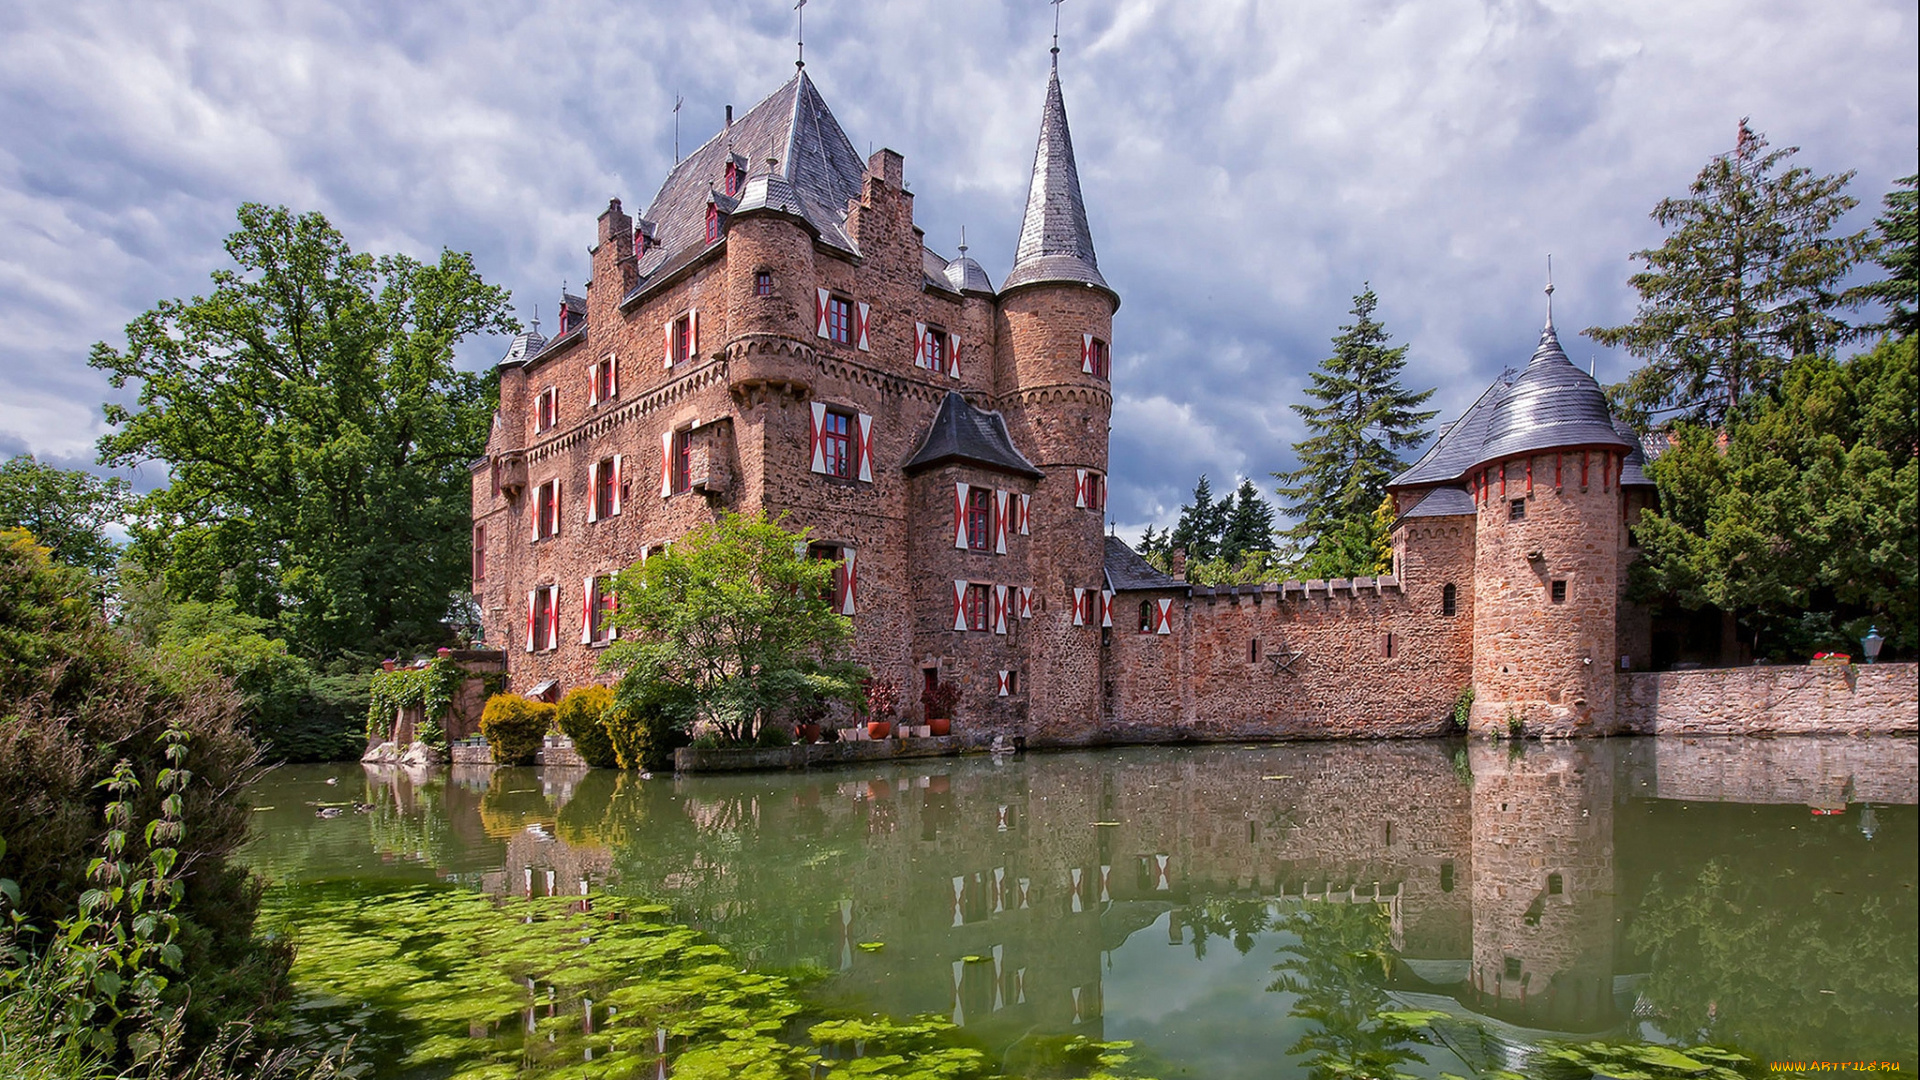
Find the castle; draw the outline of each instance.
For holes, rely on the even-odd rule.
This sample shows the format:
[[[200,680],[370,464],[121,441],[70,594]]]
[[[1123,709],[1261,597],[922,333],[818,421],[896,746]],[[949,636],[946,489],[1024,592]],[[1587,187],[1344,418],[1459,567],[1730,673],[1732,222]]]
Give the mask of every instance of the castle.
[[[1104,528],[1114,316],[1121,299],[1099,272],[1074,159],[1056,56],[1048,81],[1025,216],[1013,265],[997,289],[975,259],[936,255],[916,225],[901,154],[884,148],[862,163],[804,69],[676,165],[640,219],[612,200],[600,217],[585,296],[564,295],[556,335],[520,334],[500,364],[500,404],[485,456],[473,468],[473,580],[489,642],[505,643],[512,688],[545,695],[598,679],[599,650],[612,640],[610,575],[726,511],[769,511],[809,530],[815,556],[837,563],[832,603],[853,622],[853,655],[914,698],[938,683],[960,687],[956,726],[969,737],[1022,736],[1033,746],[1152,740],[1435,734],[1447,729],[1462,690],[1474,688],[1473,729],[1567,735],[1615,732],[1615,669],[1646,664],[1647,618],[1620,599],[1633,516],[1651,497],[1633,434],[1614,425],[1598,385],[1566,359],[1549,320],[1530,363],[1503,376],[1390,487],[1398,508],[1390,576],[1205,589],[1158,572]]]

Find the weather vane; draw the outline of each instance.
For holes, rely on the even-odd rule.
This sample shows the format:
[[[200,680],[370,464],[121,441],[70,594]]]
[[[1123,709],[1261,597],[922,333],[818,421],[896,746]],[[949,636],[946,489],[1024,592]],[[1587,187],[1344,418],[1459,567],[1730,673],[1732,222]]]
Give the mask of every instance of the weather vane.
[[[1552,311],[1552,297],[1554,290],[1554,286],[1552,282],[1551,261],[1551,254],[1547,253],[1547,281],[1545,289],[1547,312],[1547,323],[1550,328],[1553,322]]]
[[[807,0],[797,0],[794,8],[798,14],[797,19],[797,37],[798,57],[796,63],[796,68],[804,69],[804,10]]]
[[[1058,43],[1059,39],[1060,4],[1065,0],[1048,0],[1055,9],[1055,20],[1051,52],[1056,58],[1060,51]]]
[[[674,142],[675,162],[678,163],[680,159],[679,126],[679,117],[684,100],[681,96],[676,94],[675,103],[672,109],[674,117]]]

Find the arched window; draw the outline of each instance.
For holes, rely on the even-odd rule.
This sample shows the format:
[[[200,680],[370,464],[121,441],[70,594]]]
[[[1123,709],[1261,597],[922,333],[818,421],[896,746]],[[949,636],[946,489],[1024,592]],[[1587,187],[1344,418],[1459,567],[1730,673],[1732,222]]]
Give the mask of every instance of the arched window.
[[[1142,600],[1139,606],[1139,632],[1144,633],[1152,632],[1153,627],[1153,604],[1151,600]]]
[[[1458,590],[1455,584],[1449,583],[1443,586],[1442,601],[1442,614],[1449,617],[1457,615],[1457,604]]]

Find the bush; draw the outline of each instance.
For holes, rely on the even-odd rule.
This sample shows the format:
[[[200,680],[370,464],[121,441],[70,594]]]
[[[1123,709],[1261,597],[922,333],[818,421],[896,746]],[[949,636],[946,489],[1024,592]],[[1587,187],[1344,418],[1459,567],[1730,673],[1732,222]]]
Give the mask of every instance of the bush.
[[[603,714],[602,723],[614,749],[620,768],[665,771],[671,768],[673,750],[688,743],[687,731],[693,711],[691,697],[683,688],[661,682],[646,682],[629,676],[619,683],[614,705]]]
[[[501,765],[532,765],[546,733],[552,728],[557,709],[554,704],[534,701],[518,694],[496,694],[485,704],[479,729],[489,745],[494,763]]]
[[[754,746],[762,748],[778,748],[792,745],[792,737],[786,729],[777,726],[769,725],[761,728],[754,741]]]
[[[613,743],[602,720],[613,703],[614,697],[612,690],[606,686],[592,685],[577,688],[568,692],[558,706],[556,719],[560,731],[572,740],[575,749],[590,767],[611,768],[619,764]]]

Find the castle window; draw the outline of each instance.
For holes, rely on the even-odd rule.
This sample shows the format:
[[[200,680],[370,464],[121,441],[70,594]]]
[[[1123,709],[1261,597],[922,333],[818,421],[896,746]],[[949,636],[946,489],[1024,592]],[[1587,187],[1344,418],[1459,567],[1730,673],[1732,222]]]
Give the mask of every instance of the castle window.
[[[992,490],[976,487],[969,489],[966,520],[968,547],[973,550],[980,551],[988,550],[992,542],[991,517],[992,513],[993,495]]]
[[[594,464],[591,469],[592,479],[589,513],[592,520],[611,517],[619,513],[620,501],[618,493],[619,471],[617,458],[609,457]]]
[[[1526,505],[1524,499],[1514,499],[1509,501],[1509,521],[1515,521],[1524,520],[1526,516]]]
[[[812,560],[831,562],[834,566],[828,593],[820,598],[830,603],[834,611],[843,612],[848,582],[845,549],[838,545],[830,544],[810,544],[807,551],[807,557]]]
[[[707,210],[705,236],[705,241],[710,244],[718,241],[720,237],[720,215],[716,206],[709,205]]]
[[[556,637],[554,622],[554,588],[540,588],[533,591],[530,618],[530,634],[532,647],[542,649],[552,648]]]
[[[614,637],[613,616],[616,607],[612,577],[602,575],[590,579],[591,590],[586,607],[588,623],[584,633],[589,645],[607,645]]]
[[[693,318],[690,312],[673,321],[671,336],[672,360],[674,364],[683,363],[691,359],[693,348]]]
[[[1139,632],[1144,634],[1153,632],[1154,616],[1154,606],[1152,600],[1142,600],[1139,606]]]
[[[1520,978],[1522,973],[1522,962],[1519,957],[1505,956],[1503,960],[1503,973],[1505,978],[1510,979]]]
[[[740,174],[738,164],[730,160],[725,167],[724,186],[725,193],[730,197],[738,195],[740,183]]]
[[[549,387],[542,391],[536,399],[535,420],[535,434],[548,430],[557,424],[557,388]]]
[[[770,270],[760,270],[755,273],[755,296],[768,297],[773,294],[773,276]]]
[[[1563,579],[1551,581],[1551,599],[1553,603],[1560,604],[1566,602],[1567,592],[1567,582]]]
[[[851,301],[834,295],[828,299],[826,312],[828,339],[835,344],[847,345],[852,343],[853,314]]]
[[[935,371],[944,371],[947,366],[947,356],[948,343],[946,333],[938,328],[928,327],[921,354],[923,366]]]
[[[484,523],[474,526],[472,550],[472,581],[481,582],[485,580],[486,572],[486,529]]]
[[[548,481],[535,489],[533,538],[537,541],[558,535],[560,516],[560,483],[557,479]]]
[[[1457,606],[1458,590],[1455,584],[1449,583],[1443,586],[1442,597],[1442,612],[1443,616],[1451,617],[1457,615]]]
[[[1391,633],[1383,634],[1380,640],[1380,654],[1382,658],[1393,658],[1396,651],[1396,636]]]
[[[852,417],[846,413],[828,409],[822,418],[820,435],[825,463],[824,474],[849,479],[854,476],[854,457],[851,433],[853,422]]]
[[[616,396],[617,391],[616,372],[616,359],[613,354],[609,354],[589,368],[590,405],[596,405],[609,400]]]
[[[1250,663],[1258,663],[1260,651],[1260,642],[1258,638],[1254,638],[1250,640],[1249,655],[1249,659]]]
[[[1559,873],[1550,873],[1547,878],[1547,894],[1551,896],[1558,896],[1563,894],[1563,876]]]
[[[1089,343],[1088,366],[1091,374],[1103,379],[1111,379],[1109,346],[1107,342],[1096,338]]]
[[[989,628],[990,602],[988,585],[984,583],[970,583],[966,589],[965,612],[966,623],[969,629],[983,632]]]
[[[671,494],[679,494],[689,491],[691,486],[691,429],[682,429],[673,432],[669,484]]]

